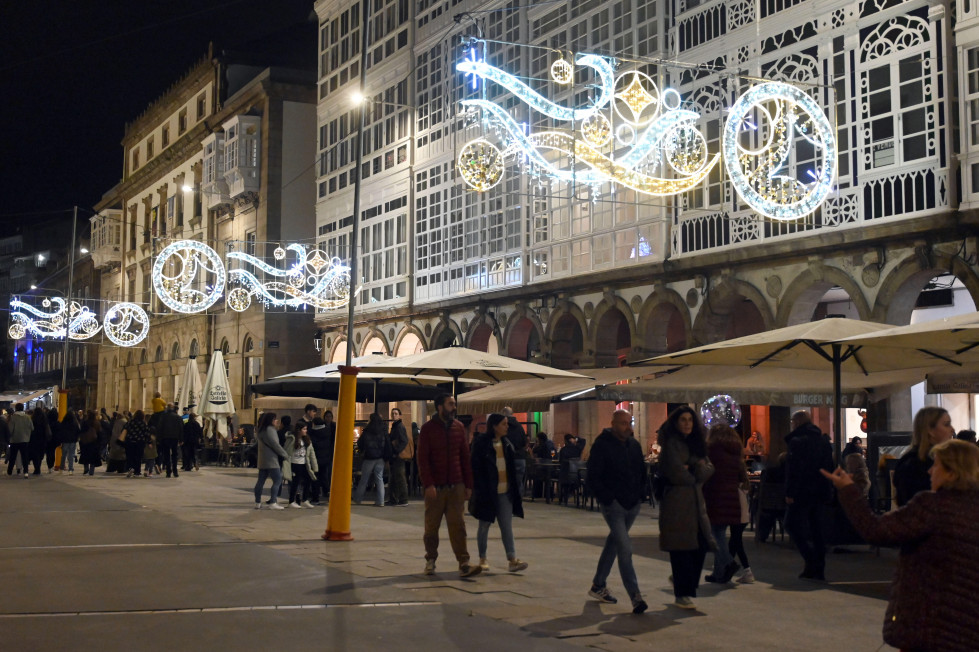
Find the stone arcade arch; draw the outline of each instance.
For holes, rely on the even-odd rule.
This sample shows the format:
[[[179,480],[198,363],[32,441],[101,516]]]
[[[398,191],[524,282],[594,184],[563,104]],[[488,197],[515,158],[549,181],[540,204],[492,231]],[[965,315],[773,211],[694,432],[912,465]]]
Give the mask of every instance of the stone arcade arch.
[[[431,350],[443,349],[463,342],[464,338],[463,334],[457,324],[452,319],[443,319],[439,323],[434,332],[431,339]]]
[[[506,355],[515,359],[529,361],[541,353],[542,332],[543,330],[539,321],[533,313],[529,313],[523,308],[519,308],[511,314],[507,324],[504,339],[506,343]]]
[[[409,324],[403,328],[395,342],[393,349],[395,357],[401,357],[425,351],[422,333],[415,327]]]
[[[858,319],[871,320],[871,309],[859,284],[846,273],[834,267],[822,266],[818,270],[808,269],[797,275],[783,293],[779,301],[775,323],[779,326],[798,325],[826,316],[815,314],[818,306],[828,291],[835,287],[841,288],[849,298]]]
[[[328,363],[338,363],[342,364],[345,363],[346,357],[347,343],[346,339],[342,337],[338,337],[332,348],[329,358]]]
[[[379,353],[385,355],[389,354],[388,353],[387,345],[382,336],[376,333],[372,333],[365,342],[361,350],[360,355],[370,355],[374,353]]]
[[[557,368],[568,369],[580,367],[582,356],[584,352],[584,334],[586,330],[584,315],[576,305],[570,303],[552,315],[549,324],[550,364]]]
[[[591,340],[595,367],[616,367],[624,365],[632,351],[632,344],[635,328],[631,318],[631,310],[620,299],[616,299],[615,304],[610,304],[607,300],[603,300],[596,309],[592,322]]]
[[[697,342],[704,344],[730,339],[772,329],[774,320],[767,303],[761,293],[749,283],[738,280],[727,280],[711,288],[704,298],[697,316],[693,332]]]
[[[636,329],[640,333],[643,356],[648,357],[679,351],[687,348],[691,329],[691,318],[689,310],[683,300],[675,291],[663,289],[655,292],[646,299],[640,312]]]
[[[979,276],[960,257],[932,252],[931,265],[923,265],[922,256],[912,255],[900,262],[883,280],[872,313],[874,320],[895,325],[904,325],[910,323],[910,318],[922,290],[931,279],[946,273],[954,274],[965,286],[975,304],[979,305]]]

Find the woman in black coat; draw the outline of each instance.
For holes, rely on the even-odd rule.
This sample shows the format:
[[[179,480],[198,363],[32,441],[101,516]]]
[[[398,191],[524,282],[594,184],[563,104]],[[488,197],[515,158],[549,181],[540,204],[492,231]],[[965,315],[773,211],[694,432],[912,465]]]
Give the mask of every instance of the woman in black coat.
[[[53,438],[51,428],[47,417],[42,407],[38,406],[33,411],[31,419],[33,428],[28,447],[30,459],[34,468],[33,475],[41,475],[41,468],[48,442]]]
[[[486,555],[489,527],[498,519],[510,572],[518,572],[527,568],[528,564],[519,560],[516,556],[512,527],[512,516],[524,517],[519,486],[516,481],[515,461],[516,451],[506,436],[508,428],[507,418],[500,414],[491,414],[487,421],[487,433],[478,435],[472,445],[471,460],[473,475],[473,488],[470,511],[479,521],[477,533],[477,542],[481,569],[488,570]]]
[[[83,474],[94,475],[94,469],[101,465],[101,460],[99,435],[100,427],[99,420],[95,412],[91,410],[87,412],[85,423],[82,427],[82,431],[79,437],[80,447],[80,462],[83,466]]]

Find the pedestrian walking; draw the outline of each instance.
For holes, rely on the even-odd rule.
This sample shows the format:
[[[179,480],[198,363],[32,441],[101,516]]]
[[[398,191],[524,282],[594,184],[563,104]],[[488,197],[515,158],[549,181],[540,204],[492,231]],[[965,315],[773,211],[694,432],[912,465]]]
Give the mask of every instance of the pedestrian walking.
[[[605,603],[617,603],[605,585],[613,564],[617,560],[622,582],[631,600],[633,613],[641,615],[648,607],[640,592],[637,576],[632,563],[632,544],[629,531],[639,513],[646,483],[646,472],[642,448],[633,435],[631,413],[620,409],[613,413],[611,427],[604,429],[592,445],[589,459],[587,480],[589,488],[599,503],[601,512],[610,530],[599,558],[589,595]]]
[[[478,520],[477,539],[479,562],[482,571],[488,571],[487,550],[489,530],[494,521],[499,523],[502,541],[508,562],[508,572],[524,571],[529,565],[516,557],[512,521],[514,516],[524,518],[521,493],[516,482],[515,458],[517,454],[507,435],[508,425],[506,417],[501,414],[491,414],[487,420],[487,432],[476,436],[472,446],[471,461],[473,476],[473,488],[470,513]]]
[[[182,469],[185,471],[197,470],[199,468],[197,464],[197,453],[203,444],[203,429],[199,422],[195,413],[191,412],[188,416],[186,423],[183,424],[183,440],[181,453],[182,457]]]
[[[33,429],[32,419],[24,412],[24,403],[17,403],[14,407],[14,412],[10,417],[9,425],[10,433],[10,447],[7,456],[7,474],[11,475],[19,459],[18,473],[22,473],[26,480],[29,476],[28,466],[29,460],[29,444]]]
[[[127,473],[127,478],[137,477],[141,476],[141,465],[146,445],[150,440],[150,432],[142,410],[137,410],[133,415],[132,419],[127,422],[119,437],[119,441],[124,442]]]
[[[455,417],[456,403],[454,398],[447,394],[439,394],[434,401],[436,413],[421,428],[417,450],[417,461],[420,480],[424,490],[425,510],[424,521],[425,575],[434,575],[438,556],[439,532],[443,516],[447,523],[451,547],[458,563],[460,576],[464,578],[479,574],[482,568],[477,564],[471,564],[467,547],[464,514],[465,503],[472,496],[473,480],[469,450],[465,428]]]
[[[168,403],[164,411],[159,417],[157,424],[157,438],[160,455],[167,478],[174,477],[179,477],[178,464],[178,459],[180,444],[183,435],[184,425],[183,421],[177,412],[177,406],[173,403]]]
[[[832,492],[832,485],[820,474],[820,469],[830,471],[834,468],[832,446],[819,428],[814,425],[808,412],[799,410],[791,418],[792,431],[786,437],[788,452],[786,460],[786,505],[785,528],[802,556],[805,564],[803,572],[799,574],[800,579],[824,580],[825,560],[825,546],[821,520],[822,507],[829,502]]]
[[[696,412],[687,405],[674,409],[660,429],[658,439],[661,450],[659,461],[659,472],[665,483],[663,498],[660,504],[659,528],[660,532],[660,549],[669,552],[676,607],[686,609],[697,609],[694,603],[707,551],[716,549],[703,495],[703,486],[714,473],[714,468],[708,458],[703,427]]]
[[[316,468],[316,456],[307,432],[307,421],[299,420],[294,428],[293,432],[287,435],[284,449],[286,453],[286,459],[283,463],[283,480],[289,480],[289,507],[296,508],[314,508],[310,500],[312,483]]]
[[[380,416],[375,412],[370,415],[369,421],[357,441],[358,450],[362,453],[363,458],[361,472],[361,476],[353,496],[354,504],[360,504],[363,500],[370,478],[374,479],[376,487],[376,506],[383,507],[385,494],[383,477],[385,461],[391,457],[391,443],[389,439],[387,430]]]
[[[389,461],[390,475],[389,485],[390,489],[390,495],[389,504],[393,506],[408,506],[408,491],[405,467],[407,461],[411,460],[413,452],[413,447],[402,420],[402,411],[398,408],[392,408],[391,413],[391,423],[389,435],[392,451],[392,455]]]
[[[255,509],[260,509],[262,505],[262,490],[267,479],[272,478],[269,508],[275,510],[285,509],[278,502],[278,496],[282,481],[281,461],[287,459],[287,453],[279,443],[277,429],[279,423],[275,413],[267,412],[261,415],[256,431],[256,437],[258,445],[257,455],[258,479],[254,488]]]
[[[740,567],[731,554],[728,546],[727,531],[739,525],[741,521],[741,510],[739,492],[740,485],[747,481],[747,473],[743,462],[741,441],[737,433],[728,424],[717,424],[711,428],[708,437],[707,451],[708,457],[715,470],[713,475],[704,483],[703,493],[712,534],[717,546],[714,556],[713,572],[704,579],[711,583],[725,584],[729,582]]]
[[[92,476],[96,467],[101,466],[101,459],[99,437],[99,432],[100,426],[98,417],[94,411],[88,411],[85,422],[82,426],[82,430],[79,439],[80,450],[79,461],[83,466],[83,473]]]
[[[82,428],[77,416],[73,410],[68,410],[59,425],[60,437],[62,452],[62,460],[61,469],[67,471],[69,475],[73,475],[76,448],[79,440],[79,436]]]

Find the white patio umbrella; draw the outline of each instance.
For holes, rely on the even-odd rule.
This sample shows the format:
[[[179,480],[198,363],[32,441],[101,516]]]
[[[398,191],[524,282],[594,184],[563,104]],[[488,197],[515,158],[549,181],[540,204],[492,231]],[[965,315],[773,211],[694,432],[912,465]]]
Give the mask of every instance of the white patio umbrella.
[[[202,384],[195,355],[188,359],[184,373],[181,378],[181,383],[175,400],[178,408],[178,412],[195,412],[201,401],[202,393]]]
[[[588,376],[507,357],[461,347],[450,347],[443,349],[431,350],[404,357],[398,357],[380,361],[369,360],[361,365],[364,370],[373,373],[391,373],[417,377],[430,374],[446,374],[452,377],[454,391],[457,395],[456,386],[459,380],[471,380],[495,383],[507,380],[527,378],[571,378],[586,379]]]
[[[228,437],[225,417],[235,414],[235,409],[228,386],[228,382],[222,353],[220,349],[216,349],[212,355],[202,393],[201,406],[199,411],[203,416],[208,417],[215,421],[216,431]]]

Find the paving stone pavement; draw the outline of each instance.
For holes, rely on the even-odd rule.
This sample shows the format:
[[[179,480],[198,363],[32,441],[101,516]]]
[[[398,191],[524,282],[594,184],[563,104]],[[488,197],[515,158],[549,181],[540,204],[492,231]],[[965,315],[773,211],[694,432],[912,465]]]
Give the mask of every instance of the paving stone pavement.
[[[786,541],[757,545],[747,532],[746,544],[757,584],[700,587],[697,612],[673,608],[668,557],[658,550],[656,510],[646,505],[633,529],[634,561],[649,612],[633,616],[615,568],[608,585],[620,604],[602,605],[586,595],[607,529],[598,512],[537,502],[525,502],[526,519],[515,519],[517,554],[531,565],[524,573],[508,574],[498,529],[490,530],[489,573],[460,580],[444,528],[436,576],[423,576],[422,504],[416,499],[406,508],[354,506],[351,523],[353,542],[323,542],[327,509],[253,510],[256,470],[206,466],[176,478],[131,479],[99,472],[93,477],[51,474],[24,479],[0,474],[0,595],[0,648],[35,650],[212,650],[218,645],[231,649],[254,650],[321,644],[335,650],[366,650],[395,647],[404,650],[499,650],[518,645],[521,650],[814,650],[878,651],[892,649],[882,643],[880,630],[896,552],[858,546],[828,557],[827,584],[796,579],[802,561]],[[475,520],[467,517],[470,551],[475,559]]]

